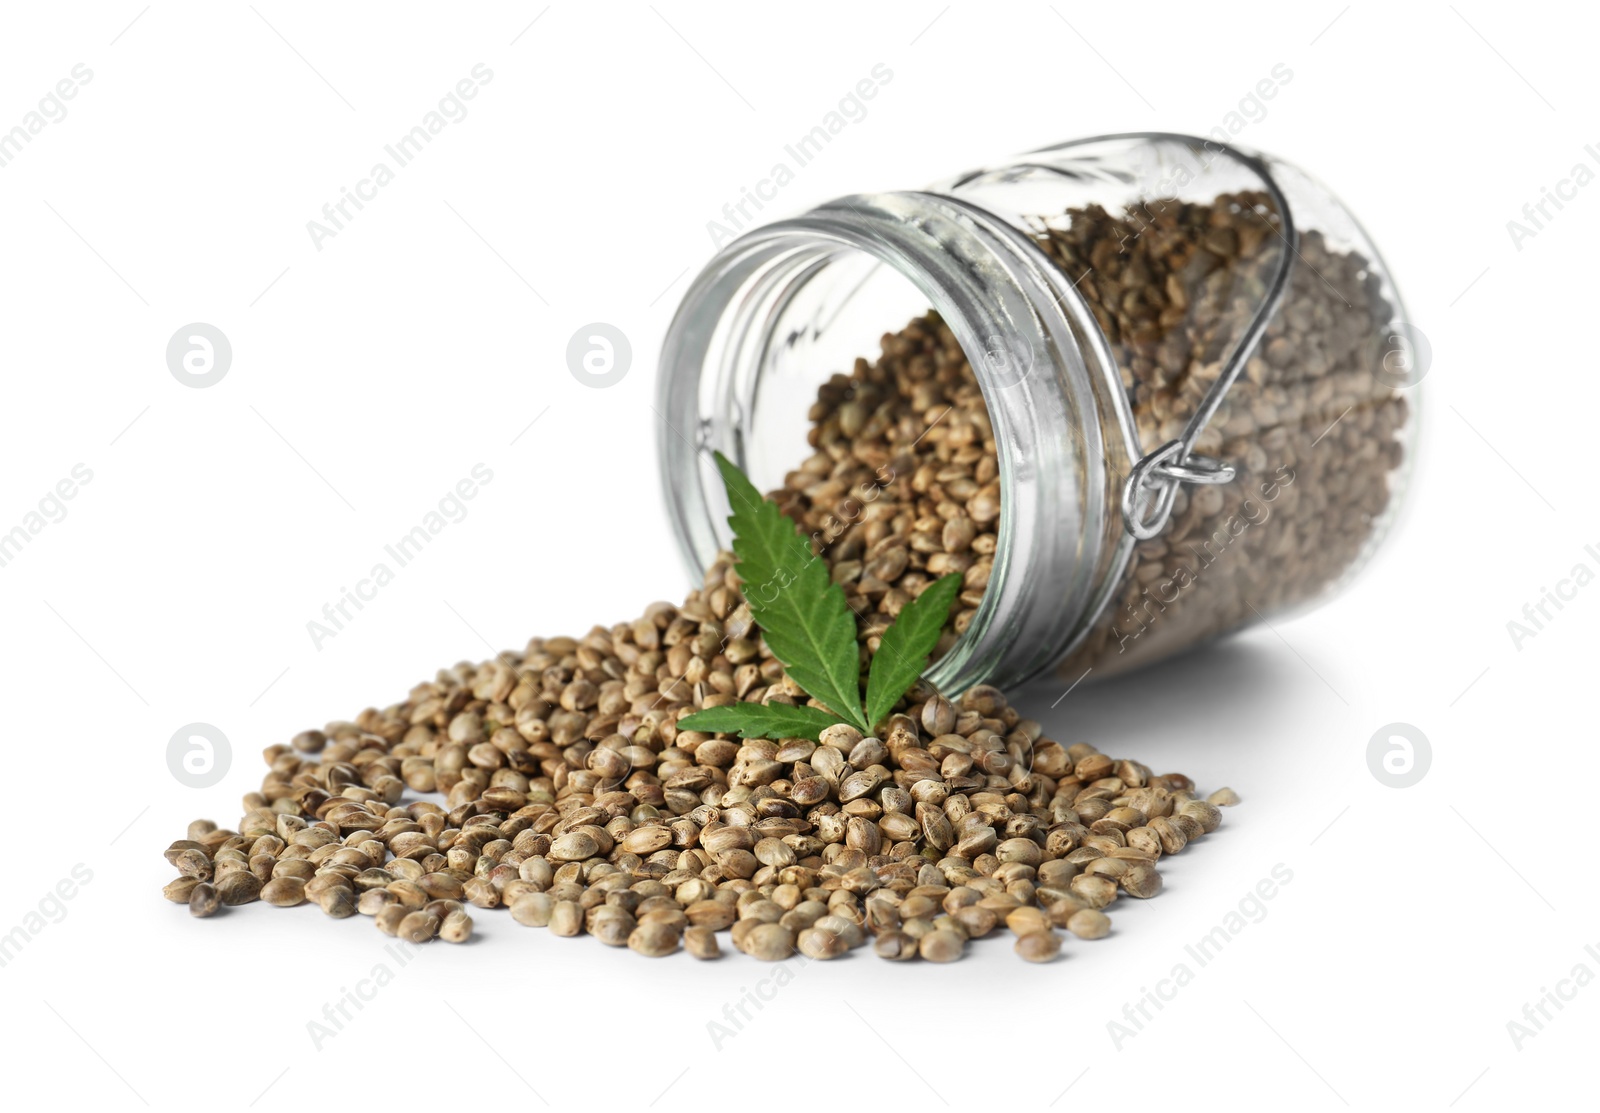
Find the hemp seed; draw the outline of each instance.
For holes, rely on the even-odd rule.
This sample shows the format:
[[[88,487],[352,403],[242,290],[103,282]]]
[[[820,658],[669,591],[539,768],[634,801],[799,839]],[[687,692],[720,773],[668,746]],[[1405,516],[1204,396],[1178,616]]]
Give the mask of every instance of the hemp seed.
[[[1104,938],[1110,932],[1111,922],[1109,917],[1097,909],[1083,909],[1073,913],[1067,921],[1065,927],[1073,934],[1082,939],[1091,940]]]
[[[1055,932],[1047,928],[1018,935],[1014,947],[1015,952],[1026,961],[1036,963],[1049,962],[1059,955],[1061,948],[1061,939]]]
[[[199,882],[193,888],[190,894],[188,905],[191,915],[197,918],[204,918],[214,915],[220,904],[220,897],[215,887],[209,883]]]

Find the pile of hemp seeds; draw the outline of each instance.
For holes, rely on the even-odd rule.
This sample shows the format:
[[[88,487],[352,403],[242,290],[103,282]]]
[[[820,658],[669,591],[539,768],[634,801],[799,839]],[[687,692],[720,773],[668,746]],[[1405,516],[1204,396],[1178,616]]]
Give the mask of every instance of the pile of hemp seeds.
[[[1161,891],[1157,862],[1217,828],[1229,789],[1201,798],[1188,778],[1047,739],[993,687],[974,687],[955,702],[915,689],[875,738],[840,723],[819,740],[743,741],[675,729],[675,719],[697,708],[743,699],[790,702],[804,698],[755,634],[730,558],[723,558],[679,607],[656,603],[640,619],[573,638],[533,639],[524,653],[442,671],[400,703],[266,748],[268,771],[235,831],[197,820],[165,853],[180,874],[163,892],[199,917],[258,899],[284,908],[312,902],[333,918],[370,915],[380,931],[414,942],[468,940],[476,911],[506,907],[515,922],[660,957],[682,949],[707,960],[723,953],[717,933],[730,930],[732,945],[759,960],[832,959],[868,943],[881,957],[949,962],[1004,924],[1025,960],[1049,961],[1062,949],[1061,931],[1096,940],[1111,930],[1107,909],[1122,895],[1144,899]],[[406,797],[442,794],[442,803]]]
[[[1047,738],[994,687],[979,685],[953,701],[919,684],[870,737],[840,723],[813,740],[754,741],[676,729],[687,713],[736,701],[805,702],[755,628],[731,557],[724,553],[680,606],[656,602],[641,617],[577,637],[532,638],[522,652],[441,670],[398,702],[266,748],[267,771],[234,830],[200,819],[165,854],[180,875],[163,892],[199,917],[258,900],[281,907],[314,904],[330,917],[371,916],[380,931],[412,942],[469,940],[477,911],[507,907],[514,922],[652,955],[720,956],[724,930],[735,948],[759,960],[832,959],[868,944],[882,958],[950,962],[1003,926],[1026,961],[1058,957],[1065,933],[1086,940],[1106,936],[1114,902],[1160,892],[1159,862],[1217,828],[1232,790],[1201,795],[1188,777]],[[965,581],[936,653],[946,651],[973,619],[994,565],[1001,498],[995,439],[974,374],[949,328],[933,313],[883,337],[881,354],[824,383],[811,412],[810,454],[771,496],[811,537],[857,614],[863,669],[898,611],[938,576],[959,572]],[[1251,580],[1272,606],[1312,596],[1343,572],[1383,511],[1406,404],[1373,374],[1370,335],[1390,314],[1360,256],[1335,253],[1309,232],[1287,301],[1201,449],[1240,461],[1248,476],[1292,474],[1273,517],[1230,554],[1242,567],[1204,577],[1166,627],[1189,640],[1238,626],[1237,585]],[[1229,330],[1240,325],[1270,263],[1271,213],[1255,195],[1229,195],[1208,206],[1176,202],[1120,216],[1089,208],[1041,225],[1037,241],[1069,274],[1091,267],[1082,288],[1117,354],[1143,436],[1157,444],[1215,379]],[[1179,550],[1170,533],[1202,535],[1249,494],[1182,493],[1168,535],[1142,545],[1124,583],[1124,604],[1170,568]],[[1129,641],[1110,614],[1087,650],[1103,658]],[[1324,430],[1343,411],[1344,431],[1332,438]]]

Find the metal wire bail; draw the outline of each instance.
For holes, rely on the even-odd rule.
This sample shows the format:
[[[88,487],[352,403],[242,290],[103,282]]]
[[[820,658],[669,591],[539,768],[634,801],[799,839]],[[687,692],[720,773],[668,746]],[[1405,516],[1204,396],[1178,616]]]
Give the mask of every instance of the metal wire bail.
[[[1192,452],[1194,447],[1228,391],[1240,375],[1286,295],[1293,261],[1298,254],[1298,236],[1288,203],[1265,163],[1257,157],[1236,150],[1232,153],[1257,174],[1283,225],[1277,231],[1285,246],[1265,297],[1230,355],[1225,368],[1207,392],[1179,438],[1169,441],[1143,457],[1133,468],[1122,490],[1121,509],[1127,531],[1137,540],[1148,540],[1159,534],[1170,517],[1180,484],[1215,485],[1231,482],[1237,473],[1230,463]],[[1155,494],[1140,513],[1140,501],[1146,490]]]

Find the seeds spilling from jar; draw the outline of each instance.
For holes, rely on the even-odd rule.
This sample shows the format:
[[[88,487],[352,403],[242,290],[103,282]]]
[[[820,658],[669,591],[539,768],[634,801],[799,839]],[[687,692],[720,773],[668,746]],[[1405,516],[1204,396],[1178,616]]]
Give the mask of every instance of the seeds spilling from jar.
[[[735,701],[806,702],[755,628],[726,555],[681,606],[655,604],[641,618],[574,638],[533,639],[522,653],[444,670],[400,703],[266,749],[269,770],[234,831],[199,820],[166,853],[179,875],[162,892],[203,918],[255,900],[286,907],[313,902],[329,917],[370,916],[381,931],[413,941],[470,939],[475,911],[507,907],[511,921],[650,955],[720,956],[719,934],[756,959],[830,959],[866,945],[888,960],[954,961],[972,940],[1006,929],[1023,960],[1048,962],[1061,952],[1063,931],[1082,941],[1106,937],[1113,903],[1160,893],[1160,862],[1213,830],[1237,796],[1226,788],[1202,799],[1187,777],[1046,738],[993,687],[975,687],[953,702],[922,686],[908,694],[872,738],[839,724],[813,740],[747,741],[677,729],[684,715]],[[1178,649],[1320,592],[1357,562],[1388,502],[1407,407],[1376,371],[1391,310],[1364,261],[1306,233],[1285,303],[1197,448],[1240,469],[1233,485],[1180,491],[1167,531],[1137,547],[1115,603],[1065,668],[1132,663]],[[811,414],[811,454],[772,496],[811,537],[856,612],[865,659],[906,603],[944,574],[964,578],[938,651],[945,651],[974,619],[996,557],[1001,500],[995,436],[971,367],[949,328],[932,314],[884,337],[880,356],[824,383]],[[1243,194],[1204,205],[1153,202],[1120,217],[1090,208],[1041,225],[1037,241],[1082,290],[1116,354],[1146,448],[1175,436],[1213,381],[1258,299],[1276,253],[1275,215],[1258,196]]]
[[[958,960],[970,941],[1006,928],[1021,958],[1042,963],[1060,954],[1063,929],[1084,940],[1106,936],[1113,902],[1157,893],[1159,861],[1216,828],[1221,814],[1180,774],[1157,775],[1140,763],[1049,740],[993,687],[977,686],[954,703],[922,687],[912,690],[873,738],[840,723],[819,740],[741,741],[676,728],[676,720],[695,709],[738,699],[791,703],[805,699],[753,630],[730,559],[723,558],[680,608],[656,603],[641,619],[573,638],[533,639],[524,652],[442,671],[400,703],[266,749],[267,773],[235,831],[197,820],[165,853],[180,875],[163,893],[202,918],[255,899],[285,907],[314,902],[328,917],[371,916],[380,931],[414,942],[468,940],[480,911],[506,907],[511,921],[654,956],[719,957],[719,933],[757,960],[832,959],[867,945],[887,959]],[[443,794],[440,803],[406,796]]]

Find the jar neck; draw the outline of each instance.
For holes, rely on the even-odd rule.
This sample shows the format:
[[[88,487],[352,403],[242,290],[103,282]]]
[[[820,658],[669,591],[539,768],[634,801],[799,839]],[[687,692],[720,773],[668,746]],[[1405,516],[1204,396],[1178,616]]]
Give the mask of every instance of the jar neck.
[[[976,615],[950,651],[931,667],[927,677],[944,692],[956,693],[976,683],[1017,684],[1045,670],[1066,654],[1103,607],[1131,551],[1117,509],[1117,491],[1138,451],[1131,414],[1113,357],[1086,303],[1066,278],[1019,228],[955,196],[929,193],[892,193],[841,198],[800,217],[752,231],[718,253],[692,284],[666,334],[658,393],[658,441],[668,505],[677,537],[693,572],[700,573],[730,541],[727,501],[711,457],[717,449],[764,481],[751,462],[780,461],[778,475],[800,463],[801,441],[769,435],[774,409],[786,409],[792,425],[795,401],[771,397],[796,338],[818,338],[868,286],[898,274],[908,293],[939,313],[965,352],[985,401],[996,447],[1002,501],[992,571]],[[839,366],[810,367],[812,390]],[[878,320],[878,335],[899,322]]]

